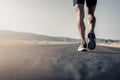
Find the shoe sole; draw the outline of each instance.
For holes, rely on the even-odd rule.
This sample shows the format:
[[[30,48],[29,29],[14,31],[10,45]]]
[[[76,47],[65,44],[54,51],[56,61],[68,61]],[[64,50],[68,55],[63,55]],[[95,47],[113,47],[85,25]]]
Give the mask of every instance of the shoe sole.
[[[78,51],[81,51],[86,52],[88,50],[85,48],[81,49],[78,49]]]
[[[95,35],[93,33],[89,33],[88,36],[89,42],[88,43],[88,47],[90,50],[94,50],[96,47]]]

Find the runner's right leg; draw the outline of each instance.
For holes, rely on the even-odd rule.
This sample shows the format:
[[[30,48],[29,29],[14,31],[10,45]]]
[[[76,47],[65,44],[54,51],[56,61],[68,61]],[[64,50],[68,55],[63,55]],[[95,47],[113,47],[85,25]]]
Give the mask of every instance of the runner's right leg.
[[[96,39],[94,31],[95,27],[96,19],[94,15],[94,13],[96,6],[91,6],[93,7],[88,7],[88,16],[89,22],[88,23],[90,30],[89,34],[88,32],[88,37],[89,41],[88,44],[88,48],[91,50],[95,49],[96,45]]]

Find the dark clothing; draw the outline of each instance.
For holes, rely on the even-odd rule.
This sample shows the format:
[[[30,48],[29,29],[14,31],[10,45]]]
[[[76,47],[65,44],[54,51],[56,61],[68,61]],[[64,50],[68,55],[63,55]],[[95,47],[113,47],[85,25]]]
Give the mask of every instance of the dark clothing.
[[[75,4],[83,4],[84,6],[85,1],[86,1],[86,5],[89,7],[95,6],[97,4],[97,0],[77,0],[73,0],[73,6],[75,6]]]

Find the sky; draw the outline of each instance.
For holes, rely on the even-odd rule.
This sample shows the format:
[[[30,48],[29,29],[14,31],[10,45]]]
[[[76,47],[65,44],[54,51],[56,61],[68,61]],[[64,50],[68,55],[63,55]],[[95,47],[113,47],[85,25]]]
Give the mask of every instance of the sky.
[[[76,14],[74,9],[72,0],[0,0],[0,30],[6,30],[22,32],[28,32],[38,34],[40,34],[52,36],[58,36],[75,38],[79,38],[79,33],[76,24]],[[119,39],[120,41],[120,27],[119,23],[120,15],[119,17],[120,12],[120,8],[119,10],[120,4],[120,0],[98,0],[96,8],[95,15],[97,19],[96,27],[95,29],[96,37],[98,38],[111,39],[115,39],[113,40]],[[87,13],[85,18],[86,28],[86,37],[89,30],[87,23]],[[87,9],[85,4],[85,12],[87,12]]]

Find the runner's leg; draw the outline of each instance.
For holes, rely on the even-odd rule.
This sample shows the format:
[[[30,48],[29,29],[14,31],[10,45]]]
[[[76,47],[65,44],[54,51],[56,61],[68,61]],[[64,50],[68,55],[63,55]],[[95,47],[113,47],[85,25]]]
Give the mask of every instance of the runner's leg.
[[[90,32],[88,34],[88,39],[89,39],[88,43],[88,47],[91,51],[92,50],[96,48],[96,39],[94,31],[95,28],[96,18],[94,14],[97,2],[97,0],[86,0],[87,5],[88,9],[88,23],[90,30]]]
[[[86,0],[86,2],[88,9],[88,23],[90,30],[93,30],[93,32],[95,28],[96,18],[94,14],[96,8],[97,2],[97,0]]]
[[[83,43],[85,43],[85,30],[84,17],[85,16],[84,11],[84,4],[75,4],[75,9],[77,16],[77,24],[80,35],[82,44]]]
[[[92,6],[94,7],[88,7],[88,23],[90,30],[94,31],[95,28],[96,18],[94,14],[96,6]]]

